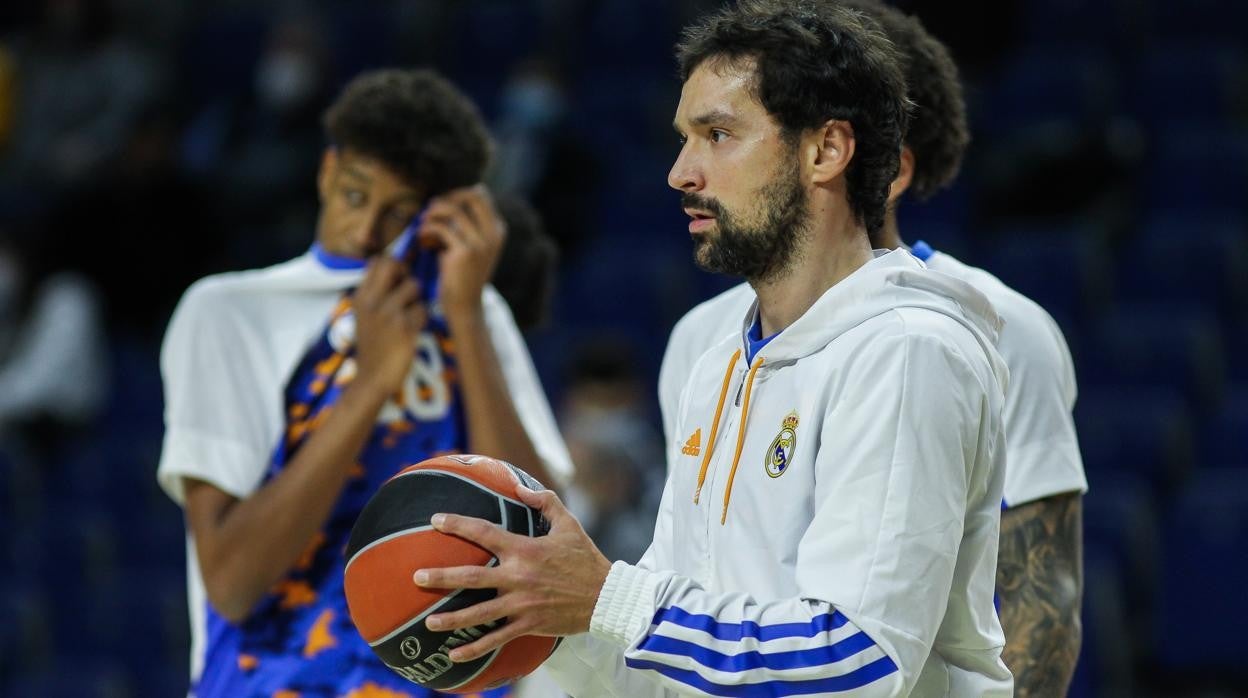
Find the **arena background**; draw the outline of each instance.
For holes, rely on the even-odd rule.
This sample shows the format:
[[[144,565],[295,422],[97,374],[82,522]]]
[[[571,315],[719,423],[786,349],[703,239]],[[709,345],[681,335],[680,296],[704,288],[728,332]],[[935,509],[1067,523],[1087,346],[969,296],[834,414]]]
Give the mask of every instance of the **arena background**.
[[[476,99],[500,139],[493,185],[533,200],[563,249],[551,316],[528,339],[583,474],[580,507],[607,552],[631,557],[645,544],[661,466],[653,385],[668,329],[683,312],[727,283],[694,270],[679,201],[664,180],[679,145],[669,125],[679,93],[671,50],[681,24],[716,2],[664,0],[410,0],[302,3],[243,1],[35,0],[0,4],[0,610],[0,694],[16,696],[175,696],[184,692],[188,645],[182,520],[153,479],[163,424],[157,350],[170,311],[184,287],[203,274],[271,264],[305,251],[313,233],[320,111],[337,88],[362,68],[430,63]],[[1083,653],[1072,696],[1238,696],[1248,684],[1248,104],[1248,3],[1205,0],[1066,0],[981,2],[903,2],[951,47],[967,82],[974,142],[959,183],[930,203],[902,210],[902,232],[987,268],[1046,307],[1066,332],[1079,372],[1078,428],[1092,491],[1085,498],[1086,576]]]

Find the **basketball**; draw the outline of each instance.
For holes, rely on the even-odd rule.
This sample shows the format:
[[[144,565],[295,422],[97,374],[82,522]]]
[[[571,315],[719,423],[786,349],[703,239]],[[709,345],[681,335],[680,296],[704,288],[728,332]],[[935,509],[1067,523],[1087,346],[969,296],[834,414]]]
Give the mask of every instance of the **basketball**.
[[[547,534],[550,524],[536,511],[514,498],[515,486],[521,482],[535,490],[545,489],[534,478],[509,463],[475,454],[436,457],[408,467],[383,484],[362,511],[353,528],[346,551],[345,592],[352,620],[366,642],[388,667],[405,678],[426,688],[453,693],[473,693],[509,683],[535,670],[556,648],[557,637],[522,636],[474,661],[455,664],[446,653],[494,630],[504,621],[451,631],[430,631],[423,620],[430,614],[457,610],[495,597],[492,589],[422,589],[412,581],[417,569],[471,565],[497,565],[497,559],[488,551],[472,543],[434,530],[429,519],[439,512],[482,518],[520,535],[539,536]]]

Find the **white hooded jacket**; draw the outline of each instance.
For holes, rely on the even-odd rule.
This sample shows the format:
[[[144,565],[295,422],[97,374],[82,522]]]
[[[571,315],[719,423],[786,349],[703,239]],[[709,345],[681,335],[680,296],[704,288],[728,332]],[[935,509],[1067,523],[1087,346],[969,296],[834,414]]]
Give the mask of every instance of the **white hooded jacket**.
[[[615,562],[594,610],[590,633],[567,639],[546,666],[573,697],[701,695],[1010,696],[1013,682],[999,655],[1005,641],[992,603],[1005,453],[1001,417],[1007,370],[993,346],[1002,324],[984,296],[964,282],[928,271],[905,250],[880,254],[829,291],[745,365],[741,332],[715,344],[697,360],[680,397],[676,428],[688,439],[669,445],[669,475],[651,548],[636,566]],[[754,322],[756,305],[741,320],[743,329]]]

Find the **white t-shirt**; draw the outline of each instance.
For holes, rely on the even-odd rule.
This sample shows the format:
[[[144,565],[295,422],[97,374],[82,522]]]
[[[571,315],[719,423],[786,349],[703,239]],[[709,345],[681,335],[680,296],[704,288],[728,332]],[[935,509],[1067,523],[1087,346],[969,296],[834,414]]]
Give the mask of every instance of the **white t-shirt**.
[[[236,497],[247,498],[259,487],[284,427],[284,389],[299,360],[324,329],[332,310],[344,291],[360,282],[364,271],[327,268],[311,253],[265,269],[215,275],[196,282],[183,296],[173,316],[162,346],[161,363],[165,402],[165,435],[157,477],[163,489],[178,503],[183,505],[183,477],[203,480]],[[503,298],[488,285],[483,296],[486,323],[511,397],[521,421],[550,474],[565,482],[572,476],[572,465],[523,340]],[[203,657],[205,593],[193,542],[188,531],[188,591],[192,625],[192,677],[198,676]]]
[[[970,283],[986,296],[1006,323],[996,346],[1009,368],[1010,377],[1004,412],[1007,449],[1004,500],[1009,507],[1068,492],[1086,492],[1087,485],[1072,415],[1077,389],[1073,364],[1064,336],[1047,311],[984,270],[969,266],[949,255],[937,252],[926,261],[930,268]],[[680,392],[700,354],[726,336],[742,334],[741,318],[756,298],[749,284],[741,284],[693,308],[673,328],[660,371],[658,392],[668,446],[683,436],[673,431]]]

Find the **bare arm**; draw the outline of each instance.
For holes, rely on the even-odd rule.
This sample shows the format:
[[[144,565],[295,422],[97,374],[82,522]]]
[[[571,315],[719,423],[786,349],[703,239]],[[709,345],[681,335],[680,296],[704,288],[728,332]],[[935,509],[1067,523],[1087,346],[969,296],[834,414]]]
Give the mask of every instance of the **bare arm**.
[[[443,248],[440,254],[441,300],[454,346],[468,432],[468,448],[473,452],[506,460],[522,468],[550,487],[556,481],[547,471],[519,417],[507,385],[486,324],[482,292],[498,261],[505,235],[505,227],[484,186],[474,186],[447,194],[430,203],[420,232],[422,236],[435,239]]]
[[[520,467],[548,486],[554,482],[544,465],[520,420],[510,395],[482,312],[448,319],[455,345],[469,438],[469,449],[473,452],[502,458]]]
[[[328,412],[323,423],[312,434],[283,471],[248,498],[239,500],[211,484],[192,479],[185,480],[185,512],[193,536],[208,598],[216,611],[233,623],[244,619],[263,595],[289,571],[330,514],[351,469],[370,434],[383,403],[393,394],[409,369],[415,350],[416,336],[425,323],[425,308],[418,302],[419,291],[398,263],[389,260],[372,265],[355,298],[358,335],[356,377]]]
[[[1066,493],[1003,511],[997,582],[1000,605],[1000,617],[1007,640],[1003,655],[1004,661],[1015,676],[1015,695],[1021,698],[1062,696],[1066,694],[1079,655],[1081,640],[1080,612],[1083,586],[1081,494]]]

